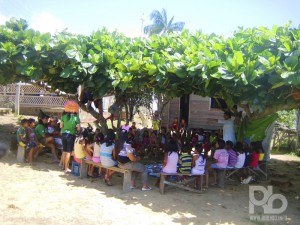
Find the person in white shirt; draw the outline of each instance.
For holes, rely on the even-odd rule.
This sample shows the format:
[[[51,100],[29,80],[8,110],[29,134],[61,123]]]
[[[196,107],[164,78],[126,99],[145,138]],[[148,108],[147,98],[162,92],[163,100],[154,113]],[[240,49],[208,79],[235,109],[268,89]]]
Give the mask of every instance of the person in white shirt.
[[[218,123],[223,124],[223,139],[225,142],[228,141],[232,141],[234,145],[236,143],[235,132],[234,126],[234,122],[235,121],[231,120],[231,116],[229,112],[225,112],[224,115],[224,120],[218,120]]]
[[[243,148],[243,144],[241,142],[237,142],[235,149],[237,153],[237,161],[234,167],[237,168],[242,168],[244,165],[246,156],[244,151]]]

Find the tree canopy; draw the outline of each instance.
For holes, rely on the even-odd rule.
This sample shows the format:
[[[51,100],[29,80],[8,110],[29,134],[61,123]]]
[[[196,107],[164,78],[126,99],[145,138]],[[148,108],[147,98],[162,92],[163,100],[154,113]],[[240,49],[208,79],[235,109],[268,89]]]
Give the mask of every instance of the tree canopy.
[[[191,33],[185,30],[178,34],[171,34],[162,36],[154,35],[149,38],[129,38],[117,32],[109,32],[104,28],[87,36],[81,35],[76,35],[63,31],[52,36],[48,33],[41,33],[28,28],[23,20],[10,21],[0,27],[0,85],[20,81],[40,81],[45,82],[55,89],[59,89],[69,93],[75,93],[80,84],[92,91],[95,97],[101,97],[110,93],[126,94],[135,93],[163,93],[169,97],[174,97],[192,93],[203,96],[223,98],[229,107],[237,105],[243,108],[250,118],[260,118],[280,110],[297,108],[299,104],[293,97],[292,93],[300,89],[300,65],[299,61],[300,53],[300,29],[290,27],[290,23],[282,27],[276,26],[270,29],[264,27],[254,28],[238,28],[231,37],[226,38],[213,34],[208,35],[200,32]]]

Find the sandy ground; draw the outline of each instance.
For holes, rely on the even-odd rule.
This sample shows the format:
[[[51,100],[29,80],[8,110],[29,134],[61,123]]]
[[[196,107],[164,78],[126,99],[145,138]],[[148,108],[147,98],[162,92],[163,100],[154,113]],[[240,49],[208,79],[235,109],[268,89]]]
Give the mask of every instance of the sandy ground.
[[[249,219],[249,185],[241,185],[236,182],[230,182],[224,190],[212,187],[200,194],[193,193],[167,186],[165,195],[160,194],[158,189],[154,187],[155,178],[148,178],[153,190],[149,192],[143,192],[138,189],[126,194],[121,193],[121,187],[122,177],[113,176],[113,186],[108,188],[100,178],[80,179],[70,174],[66,175],[55,164],[51,164],[51,158],[47,154],[43,156],[31,167],[26,164],[16,164],[16,152],[12,147],[0,161],[0,224],[45,224],[49,225],[68,224],[146,224],[265,224],[265,222],[254,222]],[[288,209],[282,214],[287,216],[288,221],[278,221],[271,224],[299,224],[300,218],[299,190],[300,184],[300,177],[299,158],[290,156],[274,156],[270,164],[272,175],[271,179],[276,179],[282,181],[288,181],[292,182],[292,187],[274,187],[274,193],[284,194],[288,201]],[[0,116],[0,143],[9,145],[11,137],[15,134],[17,118],[12,115]],[[263,181],[258,184],[267,186],[271,181]]]

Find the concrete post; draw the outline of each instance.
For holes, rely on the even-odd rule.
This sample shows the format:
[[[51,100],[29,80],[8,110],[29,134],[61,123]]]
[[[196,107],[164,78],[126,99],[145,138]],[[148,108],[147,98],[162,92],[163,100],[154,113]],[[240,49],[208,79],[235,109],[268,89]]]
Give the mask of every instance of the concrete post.
[[[17,85],[16,91],[15,102],[15,111],[16,115],[19,115],[20,111],[20,88],[21,84],[20,81]]]

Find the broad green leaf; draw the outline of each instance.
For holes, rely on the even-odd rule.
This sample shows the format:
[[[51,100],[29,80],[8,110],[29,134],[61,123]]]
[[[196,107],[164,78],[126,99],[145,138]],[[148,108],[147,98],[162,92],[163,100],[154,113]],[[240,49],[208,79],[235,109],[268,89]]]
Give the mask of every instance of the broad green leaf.
[[[97,66],[93,65],[92,66],[88,68],[88,72],[89,74],[93,74],[96,73],[98,69]]]
[[[69,59],[70,58],[75,58],[77,54],[77,51],[74,49],[70,49],[72,50],[67,50],[66,53]]]
[[[92,63],[88,62],[82,62],[81,64],[84,68],[88,68],[92,66]]]
[[[282,79],[283,78],[284,79],[289,77],[290,76],[295,74],[295,72],[291,72],[288,71],[284,72],[281,74]]]
[[[36,45],[35,43],[35,50],[37,51],[41,51],[41,46],[38,42]]]
[[[265,57],[259,56],[258,57],[259,62],[263,64],[264,66],[269,67],[270,65],[270,63]]]
[[[160,57],[158,53],[156,51],[152,56],[153,63],[156,65],[160,64]]]
[[[281,81],[283,82],[280,82],[272,86],[271,89],[275,89],[280,87],[286,84],[284,83],[286,82]]]
[[[243,56],[242,52],[238,51],[239,52],[235,52],[233,57],[232,62],[233,66],[237,66],[243,64],[244,62]]]
[[[76,56],[75,54],[75,59],[79,62],[81,62],[83,58],[83,55],[79,52],[77,52]]]

